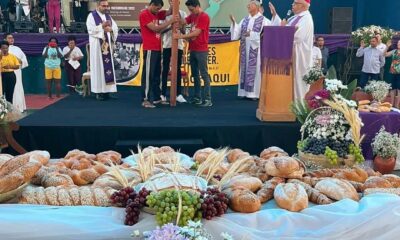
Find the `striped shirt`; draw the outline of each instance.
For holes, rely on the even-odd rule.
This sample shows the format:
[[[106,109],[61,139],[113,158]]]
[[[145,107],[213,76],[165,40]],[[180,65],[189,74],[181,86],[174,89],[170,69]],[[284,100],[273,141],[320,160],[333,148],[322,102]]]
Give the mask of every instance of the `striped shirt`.
[[[362,69],[362,72],[366,73],[379,74],[380,72],[380,68],[384,66],[385,64],[385,58],[383,54],[379,49],[370,47],[364,48],[360,47],[357,52],[355,56],[360,57],[364,56],[364,61]]]

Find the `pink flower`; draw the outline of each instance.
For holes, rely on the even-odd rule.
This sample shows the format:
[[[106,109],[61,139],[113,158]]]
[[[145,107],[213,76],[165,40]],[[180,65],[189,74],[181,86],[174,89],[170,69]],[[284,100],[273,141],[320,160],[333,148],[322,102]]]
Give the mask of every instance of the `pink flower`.
[[[324,89],[322,90],[321,90],[315,93],[315,96],[317,96],[321,98],[322,100],[329,99],[330,97],[330,92]]]

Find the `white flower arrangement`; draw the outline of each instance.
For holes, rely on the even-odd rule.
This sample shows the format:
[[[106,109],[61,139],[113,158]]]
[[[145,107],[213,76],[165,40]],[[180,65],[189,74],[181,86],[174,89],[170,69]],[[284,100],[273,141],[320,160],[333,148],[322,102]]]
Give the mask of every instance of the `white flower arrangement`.
[[[9,113],[9,105],[4,96],[1,96],[0,99],[0,121],[3,121],[8,113]]]
[[[383,81],[377,81],[373,80],[368,83],[364,89],[367,92],[371,94],[374,99],[375,100],[379,102],[383,101],[387,96],[389,93],[390,88],[391,90],[391,84],[387,83]]]
[[[327,90],[332,93],[336,93],[341,90],[343,89],[347,89],[347,86],[343,84],[341,80],[335,79],[325,79],[326,90]]]
[[[376,35],[376,33],[380,33],[381,34],[382,42],[386,43],[388,40],[392,39],[392,38],[395,33],[393,29],[386,29],[379,26],[372,25],[368,26],[362,27],[352,32],[352,40],[356,45],[360,45],[360,43],[362,40],[367,44],[369,43],[370,39]]]
[[[311,68],[303,78],[303,81],[307,83],[308,84],[312,84],[318,80],[322,77],[324,76],[324,75],[321,68],[315,66]]]
[[[384,127],[382,127],[378,133],[376,135],[373,140],[372,144],[372,148],[374,155],[379,156],[385,159],[392,157],[397,157],[397,153],[400,149],[400,139],[398,134],[392,134],[386,131]]]

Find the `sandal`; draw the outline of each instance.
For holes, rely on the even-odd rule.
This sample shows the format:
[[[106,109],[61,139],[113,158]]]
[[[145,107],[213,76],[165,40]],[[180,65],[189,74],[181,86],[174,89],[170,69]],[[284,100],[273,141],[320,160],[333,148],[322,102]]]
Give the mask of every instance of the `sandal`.
[[[145,101],[142,103],[142,107],[147,108],[154,108],[157,107],[148,101]]]

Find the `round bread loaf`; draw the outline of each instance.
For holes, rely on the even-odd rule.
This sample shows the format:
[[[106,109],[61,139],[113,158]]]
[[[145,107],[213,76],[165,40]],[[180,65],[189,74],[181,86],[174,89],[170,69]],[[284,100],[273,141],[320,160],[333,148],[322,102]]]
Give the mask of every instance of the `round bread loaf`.
[[[263,150],[260,154],[260,157],[264,159],[269,159],[273,157],[286,156],[288,156],[288,154],[282,149],[278,147],[273,146],[268,148],[267,148]]]
[[[304,173],[304,168],[302,164],[297,160],[291,157],[287,156],[280,156],[278,157],[274,157],[269,159],[265,164],[265,169],[267,174],[271,176],[277,177],[288,178],[302,178],[302,177]]]
[[[308,196],[303,186],[293,183],[281,183],[276,186],[276,187],[274,191],[274,197],[276,202],[278,206],[284,209],[294,212],[298,212],[308,207]]]

